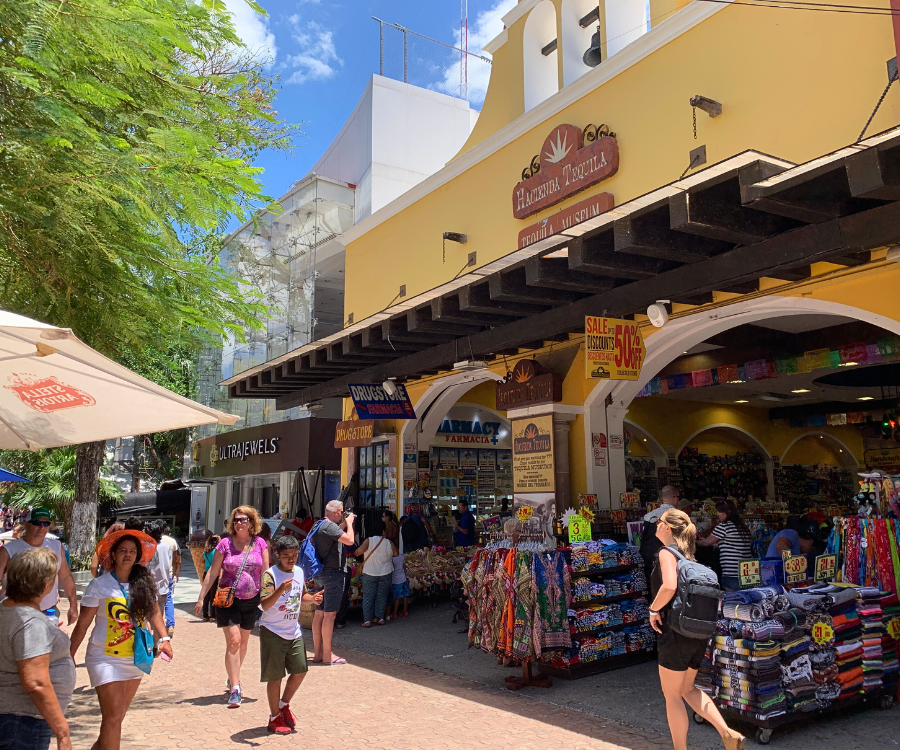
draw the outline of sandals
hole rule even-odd
[[[381,626],[385,625],[385,619],[381,618],[383,619],[378,619],[374,621],[375,623],[376,624]]]
[[[366,628],[371,628],[373,624],[372,621],[367,621],[363,623],[362,622],[361,627]]]
[[[737,734],[735,735],[722,735],[721,738],[726,750],[744,750],[746,739],[743,735]]]

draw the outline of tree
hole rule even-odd
[[[0,247],[0,288],[5,309],[73,329],[80,338],[116,360],[142,360],[149,352],[176,345],[195,350],[200,337],[230,335],[242,340],[244,327],[258,327],[266,309],[217,263],[220,230],[233,216],[245,221],[255,209],[270,204],[250,160],[262,149],[289,149],[297,127],[281,122],[273,106],[275,87],[258,58],[240,42],[222,0],[0,0]],[[82,491],[93,494],[102,451],[80,451]],[[78,523],[93,524],[87,496],[84,514],[75,514]]]

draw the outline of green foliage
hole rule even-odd
[[[281,122],[273,108],[274,84],[252,52],[241,45],[222,0],[0,0],[0,235],[0,291],[3,308],[73,329],[80,338],[130,367],[147,357],[142,369],[158,382],[189,377],[181,366],[154,368],[171,349],[186,354],[195,351],[199,336],[231,334],[241,339],[244,326],[258,326],[265,309],[255,300],[247,300],[245,286],[218,265],[219,231],[234,215],[243,220],[272,200],[263,194],[252,159],[262,149],[289,149],[297,128]]]
[[[7,491],[1,496],[3,504],[22,509],[39,506],[47,507],[57,520],[62,522],[69,530],[76,489],[76,446],[36,451],[0,451],[0,466],[33,481],[26,483],[6,483]],[[123,493],[111,479],[100,476],[100,503],[120,504]]]

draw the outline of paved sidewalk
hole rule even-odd
[[[357,746],[387,750],[458,750],[472,748],[512,748],[530,750],[563,747],[574,750],[662,750],[672,745],[667,737],[642,731],[575,711],[398,661],[353,651],[342,651],[351,664],[331,667],[312,666],[293,704],[298,721],[308,720],[310,725],[289,737],[270,736],[265,727],[268,714],[263,686],[258,682],[259,666],[258,639],[254,631],[244,668],[245,701],[241,709],[226,709],[224,685],[224,639],[213,624],[200,622],[179,610],[174,641],[175,659],[169,663],[158,662],[151,676],[145,678],[124,723],[123,747],[147,750],[183,748],[279,745],[313,747],[319,750]],[[76,659],[78,682],[68,715],[75,750],[85,750],[97,739],[100,711],[83,666],[84,646]]]

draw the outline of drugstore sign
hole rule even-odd
[[[593,316],[585,316],[586,377],[590,379],[635,380],[639,378],[646,352],[639,325],[633,321]]]
[[[405,387],[399,383],[394,385],[395,391],[393,395],[387,393],[381,384],[349,384],[349,390],[360,420],[371,419],[415,419],[416,415]]]

